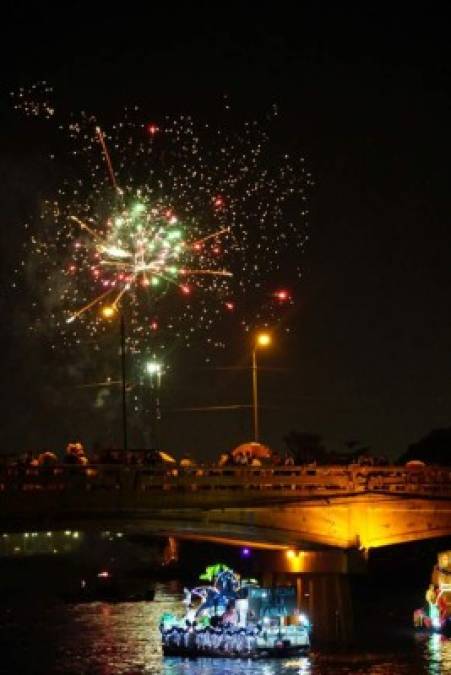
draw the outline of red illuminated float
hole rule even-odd
[[[415,628],[441,632],[451,635],[451,550],[438,553],[438,561],[433,570],[431,578],[431,582],[425,594],[425,607],[414,611],[413,619]]]

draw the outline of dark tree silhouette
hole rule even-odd
[[[308,463],[316,462],[320,464],[325,463],[328,454],[322,440],[321,436],[317,434],[306,432],[291,431],[284,439],[289,451],[297,465]]]
[[[315,462],[320,465],[329,464],[334,464],[347,465],[358,461],[369,453],[371,447],[362,445],[361,441],[355,440],[348,441],[346,445],[350,452],[327,451],[322,438],[318,433],[291,431],[284,439],[290,453],[293,458],[295,463],[300,465]]]
[[[420,460],[428,464],[432,464],[451,465],[451,427],[447,428],[433,430],[419,441],[409,446],[407,451],[397,460],[402,463],[414,460]]]

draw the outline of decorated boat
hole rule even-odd
[[[425,606],[414,611],[413,621],[416,628],[439,632],[451,635],[451,550],[449,550],[438,554],[437,564],[434,566],[429,586],[425,594]]]
[[[160,619],[163,653],[168,656],[246,657],[250,658],[298,655],[308,650],[310,645],[310,625],[306,616],[298,611],[296,605],[296,588],[291,586],[282,586],[267,588],[260,587],[255,579],[242,579],[231,569],[222,563],[207,567],[200,580],[208,583],[185,590],[185,614],[181,618],[166,612]]]

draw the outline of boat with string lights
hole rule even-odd
[[[413,620],[415,628],[444,633],[451,636],[451,549],[438,554],[437,564],[434,566],[431,577],[431,581],[425,595],[425,607],[414,611]]]
[[[260,587],[255,579],[242,579],[231,569],[220,563],[208,567],[199,579],[207,583],[185,591],[184,602],[186,609],[184,617],[177,617],[170,613],[163,614],[160,623],[163,653],[167,656],[245,657],[249,658],[294,656],[304,653],[309,649],[311,627],[307,617],[296,609],[296,588],[291,586]]]

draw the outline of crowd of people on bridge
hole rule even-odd
[[[38,453],[28,451],[17,457],[3,457],[3,464],[20,468],[49,467],[60,464],[84,466],[91,464],[117,465],[160,466],[168,466],[184,468],[189,468],[201,466],[191,455],[186,454],[178,461],[171,455],[162,451],[153,449],[137,449],[126,451],[119,449],[96,449],[88,455],[82,443],[77,441],[68,443],[61,458],[54,452],[46,450]],[[294,464],[293,458],[287,453],[281,454],[261,444],[252,442],[240,445],[232,451],[221,453],[216,463],[220,467],[253,466],[285,466]]]
[[[59,455],[52,451],[47,450],[36,453],[29,451],[17,457],[0,455],[0,466],[15,467],[22,470],[37,467],[50,467],[63,464],[76,466],[99,465],[107,465],[163,467],[174,472],[179,470],[197,468],[201,469],[203,463],[197,461],[191,454],[185,454],[178,460],[168,453],[154,449],[138,449],[128,450],[108,448],[104,449],[96,448],[87,453],[82,443],[78,441],[68,443],[63,453]],[[257,442],[247,442],[240,445],[230,451],[221,453],[215,462],[207,462],[209,466],[215,465],[223,469],[238,467],[288,467],[299,464],[289,452],[281,453]],[[360,467],[373,467],[387,465],[387,460],[382,461],[368,456],[362,456],[356,464]],[[405,465],[407,469],[416,469],[425,467],[423,462],[411,461]],[[311,462],[302,465],[313,469],[320,465],[315,462]]]

